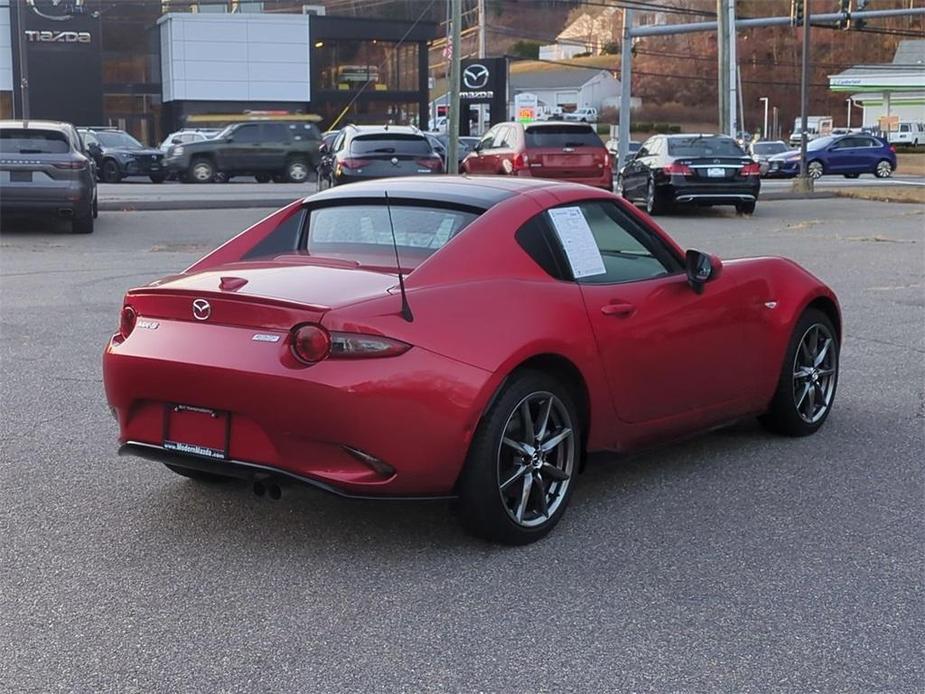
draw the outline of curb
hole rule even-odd
[[[290,197],[219,200],[215,199],[171,200],[145,200],[127,201],[99,200],[98,207],[100,211],[116,211],[123,212],[146,211],[198,210],[221,209],[274,208],[282,207],[298,199],[304,199],[304,195]]]

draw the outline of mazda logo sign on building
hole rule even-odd
[[[487,84],[490,76],[489,71],[483,64],[474,64],[465,68],[462,77],[464,83],[467,88],[475,90],[483,89]]]
[[[27,4],[31,8],[33,12],[45,19],[55,21],[67,21],[77,12],[81,11],[84,0],[27,0]]]

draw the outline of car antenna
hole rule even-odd
[[[389,197],[387,191],[384,192],[389,222],[398,273],[398,279],[402,301],[401,316],[408,322],[413,322],[414,318],[408,302],[399,255],[397,242],[392,218]]]

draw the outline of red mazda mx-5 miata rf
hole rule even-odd
[[[769,257],[725,261],[691,249],[685,253],[653,220],[610,193],[576,184],[536,179],[443,177],[381,180],[338,187],[290,204],[241,233],[182,272],[127,292],[118,330],[104,351],[105,392],[120,426],[121,452],[161,461],[175,472],[200,481],[239,476],[253,481],[255,492],[278,496],[281,481],[296,480],[350,497],[456,497],[463,524],[479,536],[515,545],[539,539],[561,519],[588,453],[622,453],[753,415],[783,435],[808,435],[820,428],[831,410],[837,383],[841,320],[836,296],[823,282],[789,260]]]

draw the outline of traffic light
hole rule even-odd
[[[851,4],[851,0],[838,0],[838,5],[836,11],[841,14],[840,18],[836,21],[836,27],[842,30],[846,30],[850,28]]]
[[[863,29],[866,24],[866,20],[862,18],[852,18],[850,22],[850,29],[860,30]],[[860,11],[865,10],[869,0],[856,0],[856,5],[855,10]]]
[[[804,0],[791,0],[791,5],[790,18],[792,26],[800,26],[803,24],[804,16]]]

